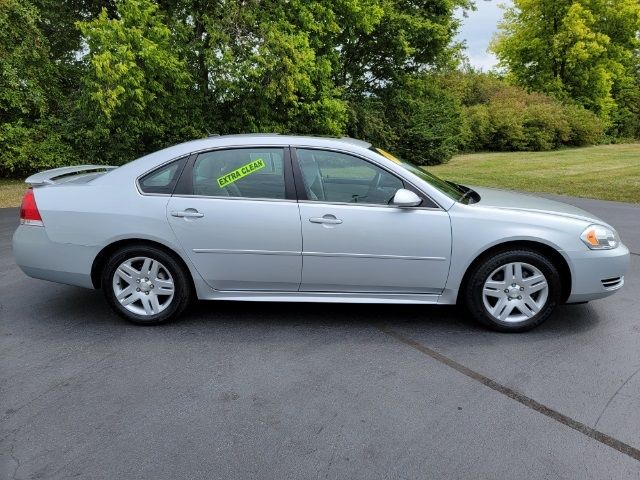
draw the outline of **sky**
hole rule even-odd
[[[511,0],[476,0],[477,11],[469,11],[465,19],[460,12],[458,15],[462,20],[462,25],[457,38],[459,40],[465,40],[467,49],[466,54],[470,63],[474,67],[487,71],[497,65],[497,60],[494,55],[486,51],[494,34],[497,30],[497,24],[502,18],[502,10],[498,5],[511,5]]]

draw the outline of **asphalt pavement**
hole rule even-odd
[[[14,479],[334,479],[519,478],[640,479],[640,207],[621,203],[561,198],[593,212],[616,227],[634,253],[625,288],[613,297],[583,305],[560,307],[552,318],[535,331],[518,335],[488,332],[467,319],[454,307],[218,302],[198,302],[179,322],[160,327],[135,327],[110,312],[100,292],[39,281],[24,276],[12,261],[10,239],[17,222],[17,209],[0,209],[0,478]]]

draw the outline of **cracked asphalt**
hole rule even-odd
[[[17,209],[0,209],[0,479],[306,479],[545,478],[640,479],[640,463],[634,456],[640,447],[640,255],[640,206],[610,202],[561,198],[595,213],[615,226],[634,254],[626,287],[614,296],[585,305],[564,306],[538,330],[517,336],[484,331],[452,307],[210,302],[198,302],[180,322],[152,329],[129,325],[110,312],[100,293],[31,279],[22,274],[12,259],[10,241],[17,222]]]

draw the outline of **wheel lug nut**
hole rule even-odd
[[[522,296],[519,296],[517,297],[519,301],[520,300],[522,299]]]
[[[505,293],[509,293],[509,289],[505,289],[504,291]]]
[[[150,295],[149,294],[148,290],[147,292],[145,292],[146,295]]]
[[[153,283],[152,285],[151,283],[150,288],[153,289],[154,287]]]
[[[140,288],[136,288],[136,291],[139,292],[141,291]]]
[[[136,282],[139,283],[140,283],[140,279],[137,279]]]
[[[520,290],[523,291],[524,291],[524,287],[520,287]]]

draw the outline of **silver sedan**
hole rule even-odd
[[[433,304],[463,304],[474,318],[493,329],[514,332],[533,328],[549,317],[558,304],[586,302],[611,295],[623,286],[630,254],[612,227],[590,213],[565,204],[531,196],[446,182],[409,163],[359,140],[270,135],[217,136],[173,146],[117,168],[88,165],[49,170],[30,176],[21,211],[21,223],[12,239],[16,262],[27,275],[40,279],[103,290],[107,302],[124,318],[140,324],[161,324],[179,316],[193,298],[212,300]]]

